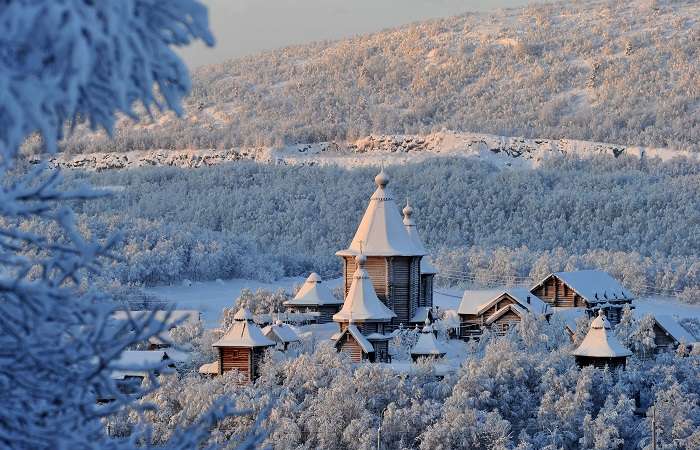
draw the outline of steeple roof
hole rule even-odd
[[[446,352],[439,345],[433,333],[433,328],[428,319],[426,319],[425,324],[419,335],[417,342],[411,349],[411,354],[413,357],[428,356],[444,356]]]
[[[358,255],[356,259],[358,267],[353,276],[353,281],[340,311],[333,316],[333,320],[339,322],[350,322],[351,320],[355,322],[385,322],[389,321],[396,316],[394,312],[382,303],[377,296],[365,267],[366,259],[365,255]]]
[[[601,309],[598,316],[592,322],[589,331],[580,345],[577,349],[573,351],[573,355],[580,356],[604,358],[622,357],[631,356],[631,351],[622,345],[611,331],[611,326]]]
[[[248,310],[244,308],[238,311],[234,317],[234,324],[219,341],[213,344],[214,347],[245,347],[249,348],[274,346],[276,344],[264,335],[259,327],[253,321],[253,314]]]
[[[421,252],[425,255],[427,255],[427,252],[421,240],[414,220],[412,216],[414,211],[407,199],[406,206],[402,209],[403,217],[403,223],[407,233],[415,249]],[[437,274],[437,269],[433,266],[428,257],[428,256],[424,256],[420,262],[420,270],[421,274]]]
[[[293,299],[285,301],[283,305],[300,306],[307,306],[336,305],[341,304],[344,302],[336,298],[328,288],[323,284],[320,276],[314,272],[309,275],[309,276],[301,288],[297,293]]]
[[[335,253],[340,256],[350,256],[362,254],[369,256],[421,256],[426,254],[425,249],[416,247],[404,226],[401,215],[393,197],[386,187],[389,181],[389,177],[382,169],[375,179],[377,188],[371,198],[368,206],[352,241],[349,248]]]

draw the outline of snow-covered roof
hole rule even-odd
[[[579,347],[571,353],[576,356],[596,357],[601,358],[624,357],[632,355],[631,351],[621,344],[616,337],[611,331],[611,326],[604,314],[603,310],[599,310],[598,316],[592,322],[589,330]]]
[[[433,329],[428,320],[419,335],[417,342],[411,349],[411,356],[444,356],[446,352],[442,349],[433,333]]]
[[[344,302],[336,298],[328,288],[323,284],[320,276],[314,272],[311,273],[293,299],[285,301],[284,305],[292,306],[335,305],[341,304]]]
[[[253,314],[248,310],[243,308],[238,311],[234,317],[234,324],[224,335],[220,340],[213,344],[214,347],[249,347],[247,348],[273,346],[276,344],[264,335],[258,325],[253,322]]]
[[[355,325],[350,324],[341,335],[347,333],[351,334],[361,347],[365,353],[369,353],[374,352],[374,347],[366,338]]]
[[[514,304],[509,304],[499,309],[487,318],[485,322],[488,326],[489,325],[509,311],[512,311],[521,318],[526,314],[525,310]]]
[[[409,322],[416,323],[423,323],[427,320],[432,319],[431,308],[427,307],[418,307],[415,311]]]
[[[349,247],[336,253],[340,256],[350,256],[357,255],[362,253],[369,256],[421,256],[426,254],[425,249],[416,248],[411,238],[404,227],[401,215],[393,197],[386,188],[389,178],[383,170],[374,178],[377,188],[371,198],[368,206]]]
[[[218,375],[219,371],[219,364],[218,360],[213,362],[204,364],[199,367],[198,371],[200,374],[211,375]]]
[[[111,378],[117,380],[121,380],[127,377],[146,377],[149,371],[160,366],[164,360],[181,361],[186,360],[188,355],[182,352],[167,350],[126,350],[121,353],[120,358],[113,363],[117,368],[111,372]]]
[[[369,340],[388,340],[392,338],[392,336],[390,335],[374,332],[369,334],[365,337]]]
[[[560,318],[564,323],[565,327],[568,327],[571,332],[576,332],[576,323],[579,318],[587,315],[586,308],[580,307],[575,308],[565,307],[552,307],[551,310],[553,314],[553,318]]]
[[[633,296],[630,292],[623,288],[621,284],[606,272],[599,270],[581,270],[569,272],[556,272],[546,277],[532,288],[533,290],[541,285],[552,276],[555,276],[561,280],[589,303],[603,303],[609,301],[628,300],[632,300]]]
[[[200,317],[200,311],[194,310],[171,310],[173,311],[159,310],[154,311],[148,310],[135,310],[131,311],[115,311],[112,316],[113,319],[118,320],[127,320],[131,317],[138,320],[142,320],[149,314],[154,314],[155,319],[166,324],[170,327],[175,326],[175,324],[194,323],[198,321]]]
[[[653,315],[658,325],[670,335],[676,342],[684,342],[688,344],[698,343],[698,339],[682,326],[673,316],[667,315]]]
[[[272,325],[269,325],[262,329],[262,333],[267,337],[274,339],[273,334],[281,342],[285,343],[298,342],[300,339],[296,332],[292,328],[292,327],[280,321]]]
[[[333,320],[343,322],[352,320],[364,322],[369,321],[388,321],[397,316],[394,312],[382,303],[377,296],[369,276],[364,267],[366,260],[365,255],[358,255],[356,259],[358,267],[353,276],[353,281],[344,302],[343,306],[339,312],[333,315]]]
[[[420,269],[421,275],[434,275],[438,273],[438,271],[436,267],[432,264],[429,257],[427,256],[423,256],[425,257],[421,258],[420,265]]]
[[[476,291],[465,291],[462,300],[458,309],[458,314],[471,314],[476,315],[491,307],[494,303],[504,295],[507,295],[519,304],[521,308],[534,314],[547,314],[549,310],[548,304],[533,294],[529,290],[522,288],[508,288],[506,289],[489,290],[474,292]]]

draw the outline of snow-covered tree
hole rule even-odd
[[[123,368],[117,361],[123,349],[155,335],[167,340],[165,326],[151,315],[116,325],[109,319],[117,306],[90,287],[88,274],[98,272],[108,260],[118,257],[116,238],[91,241],[80,231],[69,205],[71,200],[85,200],[102,195],[87,188],[65,189],[59,172],[46,170],[45,163],[29,169],[19,153],[22,142],[33,133],[40,137],[44,150],[54,153],[68,121],[111,131],[117,114],[135,117],[135,107],[180,110],[180,102],[191,86],[186,68],[172,48],[200,39],[212,45],[205,6],[195,0],[67,1],[42,0],[9,2],[0,7],[0,40],[4,55],[0,73],[3,98],[0,110],[0,343],[0,424],[0,446],[6,448],[132,448],[145,437],[137,425],[130,436],[115,441],[108,436],[101,420],[132,406],[132,398],[119,392],[111,377],[112,370]],[[173,448],[193,448],[208,437],[210,428],[230,407],[212,402],[212,412],[205,412],[187,429],[173,428],[166,446]],[[98,405],[97,398],[115,398],[110,404]],[[151,377],[148,390],[155,389],[158,381]],[[253,444],[261,438],[255,433],[246,443]],[[25,226],[28,221],[38,225],[33,229]],[[143,367],[139,369],[164,369],[160,367]]]

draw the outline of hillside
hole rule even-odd
[[[444,129],[459,131],[554,139],[565,138],[641,146],[670,147],[697,151],[700,132],[700,53],[700,4],[694,1],[586,1],[549,4],[428,21],[351,39],[286,48],[197,70],[183,120],[170,114],[158,115],[141,126],[121,120],[112,141],[79,128],[65,146],[70,153],[105,152],[151,149],[224,149],[354,139],[371,134],[423,134]]]

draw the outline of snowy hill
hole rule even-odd
[[[278,148],[264,147],[221,150],[148,150],[119,153],[97,153],[77,155],[61,154],[50,161],[57,167],[94,170],[124,169],[157,166],[168,166],[190,168],[215,165],[243,160],[254,160],[260,162],[295,165],[333,165],[349,168],[363,166],[377,166],[381,164],[401,164],[418,163],[433,157],[469,157],[491,162],[497,167],[537,167],[543,160],[560,155],[587,158],[598,156],[617,157],[627,155],[640,159],[658,158],[664,160],[683,157],[700,162],[700,152],[610,144],[566,139],[529,139],[471,133],[464,133],[443,131],[426,135],[373,135],[350,142],[325,142],[289,145]]]
[[[113,142],[80,128],[65,145],[71,153],[117,152],[159,149],[175,150],[279,146],[295,143],[354,140],[371,134],[426,134],[442,129],[534,138],[569,138],[639,146],[670,147],[697,151],[700,126],[698,51],[700,3],[689,0],[636,0],[628,1],[589,0],[577,2],[562,2],[427,21],[351,39],[286,48],[203,68],[194,73],[192,94],[187,101],[184,120],[163,113],[137,126],[125,119],[118,124]]]

